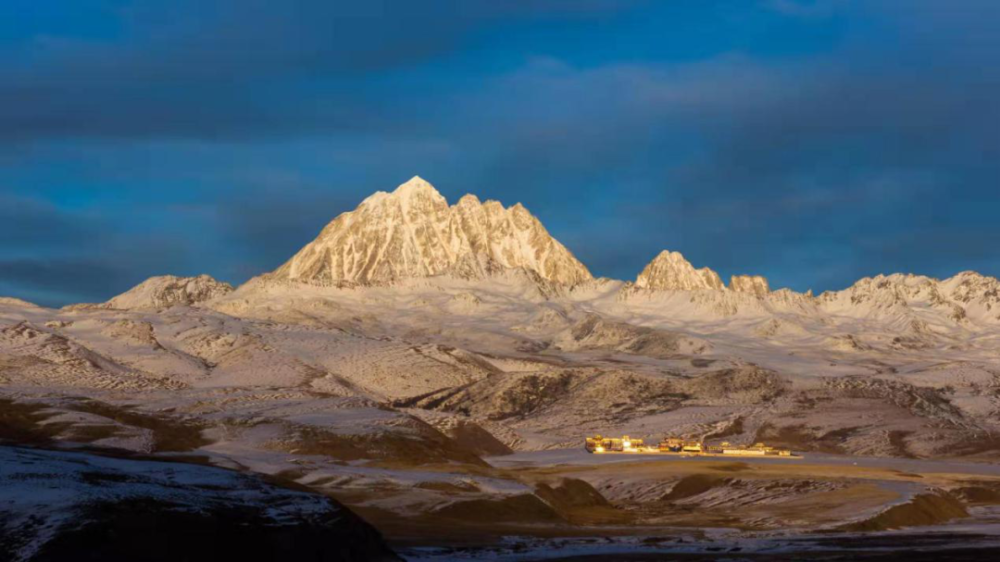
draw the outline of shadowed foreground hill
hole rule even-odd
[[[379,533],[340,504],[324,496],[276,487],[255,476],[221,469],[184,464],[107,458],[94,455],[0,446],[0,559],[7,561],[147,561],[292,560],[316,562],[387,561],[399,560],[382,541]]]

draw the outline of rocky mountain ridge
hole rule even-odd
[[[391,193],[378,192],[364,200],[354,211],[341,214],[323,229],[319,236],[273,273],[271,278],[321,284],[352,283],[364,285],[386,285],[402,279],[448,274],[463,278],[483,278],[505,269],[525,269],[547,281],[571,285],[592,279],[591,273],[566,248],[552,237],[537,219],[520,204],[507,208],[497,201],[482,202],[473,195],[465,195],[453,206],[431,185],[419,177],[414,177]]]
[[[636,279],[635,286],[642,289],[663,290],[723,290],[725,286],[717,273],[709,268],[695,269],[680,253],[664,250],[646,266]]]
[[[767,279],[761,276],[741,275],[737,276],[732,276],[729,286],[730,290],[754,294],[758,296],[765,296],[771,292]]]
[[[242,301],[232,304],[233,288],[206,275],[188,278],[170,276],[154,277],[103,304],[70,306],[130,310],[157,310],[177,305],[190,306],[229,300],[224,308],[233,314],[252,307],[277,282],[293,290],[297,285],[368,287],[396,286],[400,291],[413,291],[415,281],[449,291],[454,282],[519,285],[526,287],[519,298],[578,301],[613,295],[620,306],[653,308],[693,320],[736,316],[765,317],[792,313],[797,317],[828,322],[830,317],[865,318],[885,323],[886,328],[924,331],[937,320],[964,328],[1000,321],[1000,281],[968,271],[942,281],[919,275],[892,274],[862,279],[844,290],[827,292],[817,297],[784,289],[773,291],[766,277],[755,275],[733,275],[726,286],[718,273],[707,267],[696,269],[680,252],[664,250],[645,266],[633,283],[596,278],[519,203],[507,208],[497,201],[481,202],[475,195],[465,195],[453,206],[430,184],[416,176],[390,193],[378,192],[365,199],[354,211],[343,213],[327,225],[319,235],[274,272],[249,281],[235,293]],[[471,293],[449,305],[449,310],[475,313],[478,298]],[[15,306],[21,302],[7,299],[0,302]]]

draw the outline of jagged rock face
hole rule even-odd
[[[769,285],[767,279],[761,276],[740,275],[738,276],[732,276],[729,285],[729,289],[734,291],[748,293],[760,296],[766,296],[770,291]]]
[[[637,278],[635,286],[643,289],[666,290],[721,290],[725,288],[721,279],[717,273],[708,268],[696,269],[678,252],[662,251],[652,262],[647,265]]]
[[[497,201],[480,202],[474,195],[466,195],[453,207],[427,182],[416,176],[392,193],[379,192],[364,200],[356,210],[342,214],[324,228],[318,237],[272,274],[275,278],[324,284],[344,282],[372,285],[387,284],[402,279],[449,274],[465,278],[481,278],[506,269],[521,269],[529,271],[548,281],[571,286],[592,279],[590,272],[561,244],[552,237],[538,220],[519,204],[506,209]]]
[[[941,289],[950,299],[966,309],[970,313],[987,319],[1000,320],[1000,281],[993,277],[984,276],[974,272],[967,271],[941,282]]]
[[[167,275],[150,278],[125,293],[119,295],[104,303],[103,307],[126,310],[161,309],[179,305],[191,306],[233,292],[233,287],[227,283],[220,282],[207,275],[201,275],[197,277],[179,277]]]

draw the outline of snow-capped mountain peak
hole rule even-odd
[[[501,270],[518,269],[529,271],[548,281],[571,285],[592,279],[591,274],[566,248],[552,237],[540,222],[520,203],[508,208],[496,201],[481,202],[476,196],[468,195],[452,206],[431,184],[416,176],[390,193],[379,192],[365,199],[357,209],[340,215],[324,228],[318,237],[272,274],[274,278],[322,284],[340,283],[385,284],[408,278],[453,274],[463,277],[484,277]]]
[[[441,194],[428,182],[419,176],[414,175],[411,179],[397,187],[395,193],[404,195],[419,192],[424,192],[438,196]]]
[[[721,290],[725,287],[719,275],[714,271],[708,268],[695,269],[680,253],[664,250],[644,268],[637,278],[635,286],[643,289],[664,290]]]

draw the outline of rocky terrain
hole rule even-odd
[[[336,497],[396,536],[406,536],[418,516],[438,522],[467,521],[479,512],[508,513],[515,519],[572,522],[556,492],[541,490],[536,480],[495,468],[494,455],[580,447],[585,433],[624,434],[655,440],[665,434],[744,443],[763,440],[804,452],[904,459],[998,460],[1000,450],[1000,281],[968,271],[945,280],[898,274],[863,279],[847,289],[815,296],[771,287],[763,276],[734,276],[727,285],[710,268],[695,269],[679,252],[662,252],[632,281],[596,279],[523,208],[465,197],[452,207],[428,184],[416,177],[391,193],[378,193],[336,218],[309,244],[277,270],[234,288],[206,277],[156,277],[103,304],[48,309],[13,299],[0,300],[0,440],[54,447],[87,447],[152,455],[181,455],[226,468],[268,474]],[[744,500],[832,493],[850,483],[828,481],[770,489],[737,477],[724,484]],[[660,517],[611,480],[587,480],[613,508]],[[680,477],[651,483],[674,506],[665,522],[696,495],[671,491]],[[713,484],[698,504],[718,506],[732,500]],[[785,514],[760,513],[762,527],[788,522]],[[887,493],[875,512],[896,501]],[[845,511],[842,523],[863,521]]]

